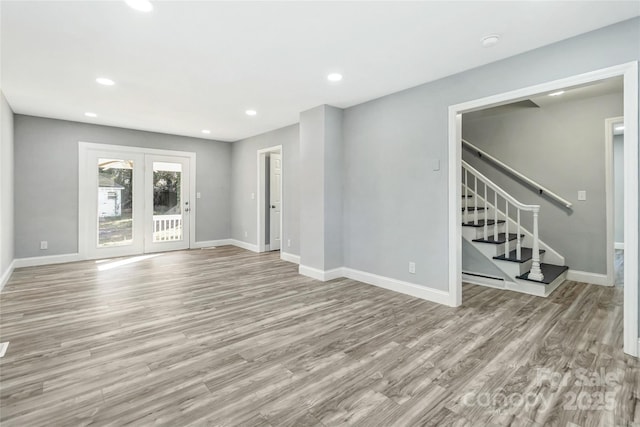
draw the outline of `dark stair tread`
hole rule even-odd
[[[483,239],[484,238],[474,239],[473,242],[487,243],[494,244],[502,244],[506,242],[505,233],[499,233],[498,235],[498,239],[496,240],[495,241],[493,233],[490,233],[490,235],[487,240]],[[509,233],[509,241],[513,241],[517,239],[517,234],[515,233]],[[521,234],[521,238],[522,238],[526,235],[522,234]]]
[[[473,197],[472,195],[468,195],[462,194],[462,198],[473,198]]]
[[[466,223],[462,222],[462,226],[477,227],[484,227],[484,222],[486,221],[482,219],[478,219],[478,224],[474,224],[474,222],[472,221]],[[486,225],[494,225],[496,221],[492,220],[488,220]],[[501,224],[505,222],[504,220],[498,220],[498,224]]]
[[[510,251],[508,258],[505,254],[498,256],[493,257],[493,259],[521,263],[528,261],[532,259],[532,248],[525,247],[521,247],[521,258],[519,261],[516,257],[516,250]],[[540,249],[540,254],[542,254],[546,251]]]
[[[469,212],[478,211],[483,211],[486,209],[483,207],[468,207]],[[462,210],[463,212],[467,209],[464,207],[462,207]]]
[[[517,277],[519,279],[526,280],[538,283],[543,283],[547,285],[551,283],[559,277],[564,272],[570,268],[567,266],[560,266],[558,265],[541,263],[540,265],[543,276],[543,280],[539,281],[528,278],[529,272]]]

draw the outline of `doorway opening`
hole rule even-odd
[[[524,100],[534,95],[559,91],[565,88],[589,84],[594,82],[619,76],[623,77],[623,91],[625,140],[624,149],[624,212],[625,246],[623,325],[624,352],[633,356],[638,356],[640,344],[639,340],[638,291],[638,132],[638,62],[631,62],[501,94],[450,106],[449,111],[449,143],[448,158],[449,220],[449,305],[458,306],[462,303],[462,184],[462,114]]]
[[[283,178],[283,158],[282,145],[257,150],[257,228],[258,252],[273,251],[278,251],[282,248],[283,210],[283,193],[282,188]]]
[[[624,151],[625,147],[624,117],[613,117],[605,120],[605,143],[607,214],[607,282],[615,286],[623,286],[624,282],[625,247],[624,194],[624,182],[625,170],[624,159],[625,155]]]

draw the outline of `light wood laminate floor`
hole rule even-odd
[[[172,252],[118,266],[114,260],[17,269],[0,296],[0,340],[11,342],[7,354],[0,360],[1,426],[131,425],[360,426],[479,426],[490,425],[625,426],[640,422],[640,363],[622,353],[622,289],[567,282],[547,299],[465,284],[463,307],[450,308],[346,279],[323,283],[298,275],[296,265],[279,260],[279,253],[255,254],[232,246],[213,249]]]

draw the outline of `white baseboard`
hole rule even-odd
[[[318,280],[323,282],[339,278],[344,277],[343,272],[343,268],[338,268],[330,270],[320,270],[309,266],[299,265],[299,274]]]
[[[15,268],[15,260],[13,260],[10,264],[6,271],[2,273],[2,275],[0,278],[0,292],[4,287],[5,285],[8,281]]]
[[[419,285],[369,273],[348,268],[342,268],[344,277],[380,287],[390,290],[433,302],[444,305],[453,306],[450,296],[448,291],[433,289]]]
[[[218,240],[200,241],[194,243],[194,244],[191,249],[196,249],[209,248],[213,247],[222,246],[233,245],[233,243],[232,239],[222,239]]]
[[[73,262],[85,260],[80,254],[76,253],[68,254],[36,257],[23,258],[19,258],[14,260],[14,268],[19,268],[37,266],[56,264]]]
[[[234,239],[228,239],[229,243],[227,243],[253,252],[258,252],[258,246],[254,244],[252,244],[238,240]]]
[[[613,284],[608,283],[607,276],[608,275],[574,270],[569,269],[567,273],[567,280],[575,281],[579,282],[592,284],[606,286],[610,286]]]
[[[285,261],[291,262],[296,264],[300,264],[300,256],[284,252],[281,251],[281,259]]]
[[[615,242],[614,247],[616,249],[620,250],[624,250],[624,242]]]

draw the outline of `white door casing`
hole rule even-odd
[[[269,228],[270,226],[270,250],[280,250],[281,246],[280,233],[281,199],[281,155],[278,153],[272,153],[269,158],[270,160],[270,204],[269,202],[270,214],[269,216],[270,220]]]

